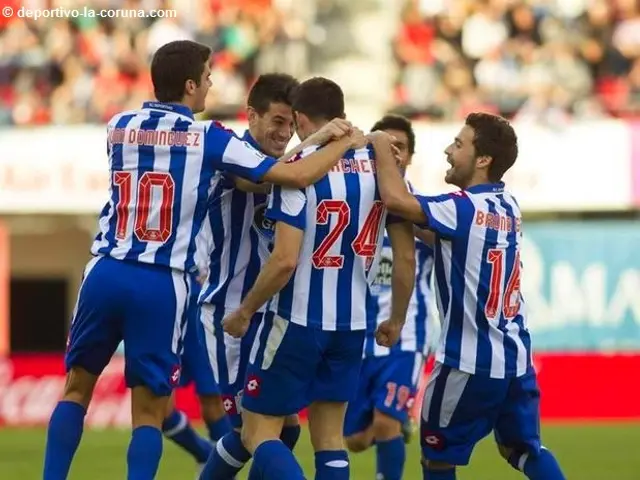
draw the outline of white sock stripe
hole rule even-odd
[[[244,465],[244,463],[239,461],[232,456],[225,448],[222,441],[218,441],[216,444],[216,450],[219,455],[227,464],[235,468],[242,468]]]
[[[171,437],[177,434],[186,428],[188,424],[188,420],[186,416],[183,412],[179,412],[180,418],[178,424],[174,427],[168,430],[164,431],[164,435],[168,437]]]
[[[349,466],[349,462],[345,460],[333,460],[326,462],[325,465],[332,468],[345,468]]]
[[[527,460],[529,456],[529,453],[524,453],[520,458],[518,462],[518,470],[523,471],[524,471],[524,467]]]

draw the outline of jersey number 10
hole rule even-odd
[[[136,207],[133,233],[139,241],[166,242],[170,237],[172,232],[173,206],[175,191],[175,183],[170,174],[163,172],[146,172],[138,179],[137,197],[134,204]],[[116,208],[116,239],[125,240],[130,232],[127,232],[130,212],[130,205],[133,197],[132,182],[132,173],[118,171],[113,173],[113,185],[118,188],[119,198]],[[148,226],[150,214],[152,210],[153,192],[154,187],[161,190],[161,203],[158,210],[157,228],[152,228]]]
[[[351,210],[347,202],[343,200],[323,200],[318,204],[316,214],[316,222],[320,225],[328,225],[330,214],[337,214],[337,220],[335,224],[313,253],[312,260],[314,267],[318,269],[327,268],[342,268],[344,263],[344,255],[329,255],[328,252],[337,241],[349,225],[351,218]],[[384,212],[384,204],[380,201],[375,201],[360,230],[351,245],[355,254],[366,259],[366,268],[370,266],[376,252],[382,217]]]

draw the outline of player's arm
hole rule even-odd
[[[306,195],[300,190],[283,189],[282,187],[275,187],[269,206],[265,215],[276,221],[274,247],[268,260],[262,269],[255,283],[244,299],[240,306],[242,316],[248,318],[275,295],[288,283],[296,268],[302,244],[306,220]]]
[[[435,232],[431,231],[431,230],[419,228],[419,227],[414,225],[413,229],[415,237],[424,243],[429,246],[433,246],[435,243]]]
[[[269,183],[255,183],[240,177],[235,176],[233,178],[236,189],[249,193],[269,194],[273,185]]]
[[[393,256],[391,288],[392,289],[391,304],[391,320],[402,324],[403,326],[406,319],[407,310],[413,291],[415,284],[416,261],[415,260],[415,244],[413,226],[410,222],[402,221],[400,222],[388,223],[387,228]]]
[[[369,135],[369,137],[376,153],[376,165],[378,186],[381,197],[389,212],[417,224],[426,224],[427,218],[420,204],[414,195],[409,191],[405,181],[402,176],[401,172],[398,168],[392,146],[391,138],[383,132],[375,132]]]

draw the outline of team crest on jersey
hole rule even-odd
[[[270,243],[271,245],[274,239],[275,226],[275,222],[265,216],[265,214],[268,206],[267,202],[262,204],[258,205],[254,208],[253,225],[257,232]]]

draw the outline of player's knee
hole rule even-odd
[[[214,422],[222,418],[226,415],[222,401],[221,395],[203,395],[199,397],[201,412],[203,419],[207,422]]]
[[[63,401],[71,401],[83,405],[86,409],[90,402],[98,377],[79,367],[72,367],[67,374],[63,397]]]
[[[365,435],[361,433],[362,434],[357,434],[344,438],[348,450],[354,453],[359,453],[364,451],[368,449],[371,443],[366,441],[368,440]]]
[[[497,447],[500,454],[504,459],[508,461],[515,450],[513,448],[505,446],[506,445],[497,444]]]
[[[148,425],[160,428],[166,416],[167,404],[171,398],[170,396],[162,397],[158,397],[148,388],[144,386],[137,386],[132,388],[132,423],[134,428],[144,425]]]
[[[298,414],[295,414],[285,417],[284,424],[285,427],[294,427],[300,425],[299,418]]]
[[[377,410],[375,412],[372,426],[375,439],[380,441],[389,440],[397,437],[402,434],[402,424],[396,419]]]

